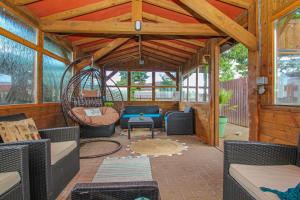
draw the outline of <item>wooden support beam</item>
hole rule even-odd
[[[257,39],[253,34],[249,32],[236,22],[230,18],[222,12],[206,1],[208,0],[178,0],[181,2],[199,15],[204,18],[211,23],[221,30],[229,35],[229,36],[242,43],[251,50],[255,50],[254,51],[258,49]]]
[[[136,51],[129,53],[116,57],[108,59],[104,59],[97,63],[101,65],[106,65],[108,64],[120,62],[121,60],[128,59],[134,59],[138,58],[139,53],[136,49]]]
[[[110,74],[106,76],[106,80],[108,80],[112,78],[117,72],[118,74],[118,71],[117,70],[113,70]]]
[[[199,40],[189,39],[176,39],[179,41],[183,42],[197,46],[201,47],[205,47],[205,42],[197,41]]]
[[[239,7],[246,9],[249,9],[250,7],[254,2],[253,0],[219,0],[219,1],[229,4]]]
[[[13,4],[17,6],[21,6],[32,3],[40,1],[41,0],[13,0]]]
[[[151,56],[146,56],[146,59],[152,60],[163,64],[167,66],[177,66],[178,68],[179,64],[175,64],[171,63],[158,59]]]
[[[192,16],[192,14],[187,11],[177,4],[172,1],[162,0],[142,0],[145,2],[149,4],[155,5],[155,6],[169,10],[174,11],[178,13],[184,14],[185,15]]]
[[[103,60],[103,62],[107,60],[113,59],[117,59],[121,56],[131,54],[129,53],[134,53],[138,52],[138,48],[132,48],[134,49],[130,49],[123,51],[115,53],[112,53],[105,57],[106,58],[101,59],[101,63]]]
[[[174,81],[176,81],[176,77],[174,76],[169,72],[165,72],[166,75]]]
[[[130,2],[130,0],[113,0],[115,1],[108,0],[104,0],[102,1],[77,8],[72,9],[53,14],[45,17],[42,17],[42,20],[61,20],[68,19],[83,15],[101,10],[118,5]]]
[[[84,39],[77,40],[73,42],[72,43],[73,46],[77,46],[88,43],[96,41],[103,39],[104,38],[91,37],[93,38],[86,37],[88,38],[82,38]]]
[[[191,58],[191,54],[181,52],[176,50],[170,49],[166,47],[158,45],[153,43],[145,42],[143,40],[142,45],[153,49],[154,49],[158,51],[160,51],[171,54],[172,55],[174,55],[178,57],[184,58],[186,59]]]
[[[165,40],[150,40],[155,42],[156,42],[156,43],[168,46],[174,48],[184,51],[191,53],[197,53],[197,50],[193,48],[187,47],[183,45],[176,43]]]
[[[103,34],[132,35],[136,35],[137,33],[134,28],[134,24],[131,22],[121,22],[117,23],[113,22],[108,22],[86,21],[43,21],[40,25],[41,30],[45,32],[62,33],[78,33],[99,34]],[[142,26],[142,30],[138,32],[139,34],[162,35],[186,35],[209,36],[224,36],[224,34],[217,31],[205,24],[201,24],[165,23],[152,23],[144,22]]]
[[[142,0],[132,0],[132,22],[138,21],[142,21]]]
[[[95,62],[108,54],[112,51],[126,42],[131,38],[119,38],[112,41],[105,47],[97,51],[93,54],[94,59],[94,63]],[[91,60],[90,59],[86,59],[82,61],[77,65],[78,70],[79,69],[81,69],[90,64],[91,64]]]

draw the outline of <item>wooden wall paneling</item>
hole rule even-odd
[[[7,115],[11,115],[20,113],[24,113],[29,117],[33,118],[38,128],[41,129],[57,127],[61,127],[65,126],[65,123],[61,109],[61,107],[59,103],[48,103],[46,104],[36,104],[18,105],[4,106],[0,106],[0,116]]]

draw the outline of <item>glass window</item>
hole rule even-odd
[[[183,77],[182,86],[186,87],[188,84],[188,76],[184,76],[186,77]]]
[[[49,38],[50,37],[45,36],[44,39],[44,48],[49,51],[63,58],[65,58],[69,60],[72,60],[72,52],[71,52],[62,46],[58,44],[54,41]]]
[[[0,105],[11,104],[19,104],[34,103],[34,88],[35,82],[34,75],[34,71],[36,52],[33,50],[25,46],[0,35],[0,98]]]
[[[152,101],[152,88],[150,87],[145,88],[139,87],[131,87],[130,90],[130,100],[133,101]]]
[[[208,102],[209,98],[209,90],[208,88],[204,89],[205,88],[199,88],[198,86],[198,102]]]
[[[300,7],[294,11],[286,15],[275,21],[275,57],[274,61],[276,70],[275,71],[275,103],[285,105],[300,105]]]
[[[36,38],[37,38],[36,30],[32,27],[25,23],[19,19],[13,14],[8,11],[4,8],[0,7],[0,26],[5,29],[14,34],[17,35],[22,38],[36,44],[37,40]]]
[[[193,70],[190,74],[188,79],[189,85],[189,87],[196,87],[196,70]]]
[[[176,86],[176,72],[155,72],[155,85],[158,86]]]
[[[176,93],[176,88],[156,88],[155,91],[155,100],[158,101],[178,101],[179,99],[177,91]]]
[[[113,74],[113,76],[108,80],[107,80],[106,84],[109,86],[115,86],[113,85],[122,86],[127,86],[128,84],[128,72],[126,71],[119,71],[116,73],[115,73],[112,71],[106,71],[106,75],[107,77],[111,75],[112,72]]]
[[[196,88],[189,88],[188,91],[188,101],[193,102],[197,101],[196,100]]]
[[[187,88],[185,87],[183,88],[182,89],[182,95],[181,93],[182,97],[181,96],[182,100],[183,101],[187,101]]]
[[[106,100],[109,101],[127,101],[127,95],[128,91],[127,87],[109,87],[108,86],[109,90],[107,88],[106,93]],[[120,93],[121,91],[122,96],[121,98]]]
[[[62,75],[66,67],[66,64],[53,58],[46,55],[44,55],[43,58],[43,98],[44,102],[59,102],[60,100],[60,83]]]
[[[146,72],[140,71],[138,72],[131,72],[131,85],[140,86],[152,86],[152,72]]]

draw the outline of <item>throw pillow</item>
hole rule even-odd
[[[102,114],[99,108],[88,108],[83,110],[85,111],[85,112],[88,117],[90,117],[101,116]]]
[[[33,119],[31,118],[27,118],[29,119],[21,120],[22,121],[23,121],[28,128],[30,132],[31,136],[31,137],[33,140],[37,140],[41,139],[41,138],[35,123]]]
[[[6,127],[7,127],[5,122],[0,122],[0,135],[4,143],[15,142],[17,141],[17,139],[15,135],[10,132],[8,132]]]

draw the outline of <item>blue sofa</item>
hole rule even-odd
[[[140,112],[144,114],[144,117],[150,117],[153,119],[155,128],[162,128],[162,124],[163,118],[161,111],[159,108],[159,106],[127,106],[122,110],[120,118],[120,127],[123,129],[127,129],[128,127],[128,120],[132,117],[136,117],[140,116]]]

